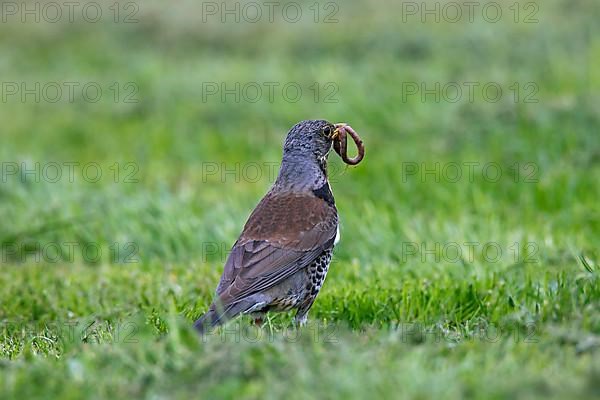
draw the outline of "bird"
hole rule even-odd
[[[331,261],[334,247],[338,244],[340,237],[338,212],[327,174],[327,160],[334,141],[346,124],[333,124],[325,120],[305,120],[294,125],[287,134],[283,148],[283,156],[278,174],[275,182],[250,215],[239,237],[233,246],[225,263],[223,273],[216,289],[215,297],[207,312],[194,322],[194,326],[201,334],[242,314],[249,314],[257,325],[261,325],[267,312],[282,312],[297,310],[292,322],[298,327],[306,324],[308,314],[325,280]]]

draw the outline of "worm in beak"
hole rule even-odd
[[[358,134],[348,125],[344,123],[338,123],[332,136],[334,149],[346,164],[351,165],[356,165],[360,163],[364,157],[365,151],[363,142]],[[348,133],[351,136],[357,148],[357,157],[349,158],[347,152],[347,137]]]

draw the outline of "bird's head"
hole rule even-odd
[[[323,162],[326,158],[331,150],[333,141],[337,134],[337,126],[325,120],[305,120],[294,125],[290,130],[287,135],[284,146],[284,158],[304,159],[312,161]]]
[[[364,155],[364,147],[362,141],[356,132],[348,125],[344,123],[333,124],[324,120],[305,120],[294,125],[288,133],[284,144],[282,165],[274,187],[300,190],[321,188],[323,184],[327,183],[327,157],[333,145],[336,152],[341,156],[343,161],[350,165],[356,165],[361,161]],[[346,135],[351,136],[357,146],[358,154],[355,158],[349,158],[346,151]]]

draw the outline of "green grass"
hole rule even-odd
[[[274,23],[202,23],[201,4],[162,5],[151,2],[140,4],[136,23],[21,23],[13,20],[0,24],[1,82],[97,82],[104,89],[101,101],[22,102],[15,96],[0,103],[0,159],[4,168],[0,185],[0,392],[3,398],[232,398],[380,397],[385,398],[595,398],[600,392],[600,251],[600,146],[598,141],[600,86],[599,6],[593,1],[543,1],[534,24],[514,23],[507,4],[506,17],[494,25],[478,18],[472,23],[402,21],[400,4],[371,1],[339,3],[338,24],[288,23],[278,18]],[[333,188],[341,218],[341,237],[326,283],[309,316],[310,324],[298,332],[291,328],[291,315],[273,315],[259,332],[244,317],[200,341],[190,326],[208,308],[227,253],[251,210],[272,183],[268,173],[280,160],[283,137],[292,124],[312,117],[349,122],[363,136],[368,155],[358,167],[346,168],[334,154],[330,161]],[[303,89],[302,99],[292,104],[277,93],[272,101],[203,101],[202,88],[204,83],[297,82]],[[406,83],[496,82],[504,89],[501,100],[492,104],[477,93],[472,103],[465,96],[455,103],[406,95]],[[42,168],[53,162],[97,163],[103,173],[98,182],[87,182],[75,166],[73,183],[65,175],[55,183],[24,174],[38,162]],[[128,81],[139,87],[136,103],[114,102],[110,86],[116,81],[124,97]],[[437,164],[441,170],[456,162],[464,174],[456,181],[452,174],[418,175]],[[533,104],[522,101],[528,81],[538,88]],[[503,175],[496,180],[481,171],[484,165],[500,166]],[[323,102],[328,81],[336,84],[335,102]],[[510,86],[519,82],[521,101],[515,102]],[[101,257],[81,253],[83,248],[100,249]],[[317,81],[321,91],[317,103],[310,88]],[[464,163],[478,163],[471,180]],[[502,250],[501,256],[483,251],[491,245]],[[260,166],[258,180],[248,167]],[[13,176],[5,168],[20,167]]]

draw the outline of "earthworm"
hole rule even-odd
[[[365,151],[363,142],[357,133],[349,125],[342,123],[336,124],[338,134],[334,141],[333,145],[334,149],[346,164],[351,165],[356,165],[360,163],[364,157]],[[353,158],[348,158],[347,151],[347,133],[351,136],[357,148],[358,152],[357,156]]]

